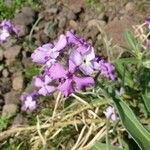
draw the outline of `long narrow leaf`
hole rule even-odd
[[[138,145],[141,149],[142,150],[149,150],[150,146],[150,134],[142,125],[138,120],[131,109],[130,108],[121,98],[116,98],[113,94],[112,97],[113,95],[113,100],[116,106],[118,111],[123,124],[124,125],[126,129]]]

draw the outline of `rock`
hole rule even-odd
[[[0,61],[4,60],[3,59],[4,52],[1,48],[0,50]]]
[[[49,12],[51,14],[56,14],[58,12],[58,8],[57,7],[53,7],[51,8],[50,8],[46,11]]]
[[[5,68],[2,72],[3,77],[7,78],[9,74],[8,70],[6,69]]]
[[[60,28],[64,28],[66,24],[67,20],[65,17],[60,17],[58,27]]]
[[[5,58],[7,59],[14,60],[18,54],[19,54],[21,50],[21,46],[17,45],[15,45],[7,49],[4,53]]]
[[[125,7],[125,9],[128,13],[130,11],[134,11],[135,7],[135,3],[133,2],[128,2]]]
[[[16,114],[18,115],[14,118],[12,125],[14,127],[27,124],[27,119],[22,116],[24,115],[20,114]]]
[[[13,104],[7,104],[9,105],[4,105],[3,108],[2,113],[2,117],[15,115],[17,111],[17,105]]]
[[[75,13],[79,13],[83,7],[84,5],[84,0],[62,0],[65,5],[69,7],[67,8],[69,8]]]
[[[2,78],[0,81],[0,90],[2,94],[4,94],[10,91],[12,87],[12,85],[11,80],[8,78]]]
[[[18,37],[20,37],[24,36],[28,34],[28,30],[26,26],[24,25],[16,25],[16,26],[19,30]]]
[[[77,22],[73,20],[71,20],[69,21],[69,25],[70,25],[72,29],[77,30],[78,26]]]
[[[32,24],[34,20],[34,16],[35,14],[31,8],[29,7],[23,7],[21,11],[21,12],[16,13],[14,17],[13,22],[17,25],[28,25]]]
[[[20,93],[15,91],[10,91],[12,92],[9,92],[4,95],[5,103],[6,104],[17,104],[15,105],[19,104],[20,100]]]
[[[46,34],[42,33],[44,34],[40,34],[40,41],[43,43],[48,43],[50,39],[49,38]]]
[[[106,24],[106,22],[102,20],[92,19],[93,20],[89,20],[87,24],[88,28],[93,27],[94,26],[95,28],[97,24],[98,25],[102,27],[104,27]]]
[[[35,16],[35,12],[33,11],[31,7],[23,7],[22,9],[22,13],[26,16],[30,17],[34,17]]]
[[[22,90],[23,86],[23,77],[21,73],[15,73],[17,74],[13,75],[12,86],[14,90]]]
[[[55,38],[56,36],[56,30],[58,26],[59,25],[55,22],[52,21],[48,22],[46,25],[45,23],[44,33],[50,37],[51,38]]]
[[[68,20],[75,20],[76,18],[76,16],[74,12],[70,10],[69,12],[68,10],[67,16],[66,16]]]

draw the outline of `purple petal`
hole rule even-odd
[[[45,88],[46,88],[48,93],[51,93],[55,91],[55,87],[53,86],[47,86],[49,85],[45,86]]]
[[[77,51],[83,55],[88,52],[89,52],[89,51],[91,47],[92,46],[90,46],[86,44],[87,45],[82,44],[81,43],[77,49]]]
[[[45,75],[45,84],[47,84],[51,82],[53,80],[47,75]]]
[[[65,96],[69,96],[70,94],[74,92],[74,90],[72,85],[72,81],[73,80],[70,79],[66,80],[62,85],[61,83],[58,87],[58,90]]]
[[[47,54],[43,51],[35,50],[35,52],[31,55],[32,61],[38,63],[43,64],[48,60],[44,58],[48,57],[47,56]]]
[[[1,42],[5,41],[6,41],[6,40],[10,35],[8,31],[4,29],[1,30],[0,28],[0,41],[3,41]]]
[[[81,54],[77,51],[72,51],[70,54],[69,59],[77,66],[79,66],[82,62],[82,58]]]
[[[83,63],[83,64],[79,66],[79,68],[82,72],[82,73],[86,75],[90,75],[94,72],[94,68],[92,64],[93,63],[89,63],[87,64]]]
[[[55,63],[56,63],[56,59],[49,59],[46,63],[47,66],[50,67]]]
[[[66,76],[66,71],[63,66],[63,65],[57,63],[53,65],[52,66],[49,71],[50,75],[53,79],[65,78]]]
[[[57,51],[59,51],[66,47],[67,43],[67,41],[66,36],[62,34],[62,36],[61,34],[57,43],[56,42],[54,49]]]
[[[72,32],[68,31],[66,32],[66,36],[67,38],[69,43],[77,44],[78,43],[78,39]]]
[[[79,90],[83,89],[85,87],[89,87],[94,85],[94,83],[95,83],[93,78],[91,77],[85,77],[81,78],[81,77],[74,76],[73,80],[74,80],[76,84],[76,88]]]
[[[89,52],[85,53],[87,54],[83,56],[85,57],[87,61],[90,61],[95,59],[95,55],[94,50],[92,47]]]
[[[44,83],[40,77],[34,77],[34,84],[36,87],[40,87],[44,86]]]
[[[47,89],[43,86],[38,92],[40,95],[46,96],[48,93]]]
[[[69,61],[69,72],[74,73],[76,69],[77,66],[70,60]]]

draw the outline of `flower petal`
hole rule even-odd
[[[70,60],[69,61],[69,72],[74,73],[76,69],[77,66]]]
[[[58,87],[58,90],[65,96],[69,96],[70,94],[74,92],[74,90],[72,85],[72,81],[73,80],[70,79],[66,80],[62,85],[61,83]]]
[[[67,44],[67,41],[66,36],[62,34],[63,35],[60,35],[58,42],[55,44],[54,51],[59,51],[63,49],[63,47],[64,49]]]
[[[47,75],[45,75],[45,84],[47,84],[51,82],[53,80]]]
[[[55,91],[55,87],[53,86],[46,85],[45,88],[46,88],[48,93],[51,93]]]
[[[92,63],[87,63],[89,64],[84,63],[83,64],[79,66],[79,68],[82,72],[83,74],[87,75],[91,75],[94,71],[94,66],[93,68]]]
[[[94,85],[94,79],[91,77],[85,77],[81,78],[81,77],[74,76],[73,80],[74,80],[76,84],[76,88],[79,90],[83,89],[85,87],[89,87]]]
[[[77,51],[72,51],[70,54],[69,59],[77,66],[79,66],[82,62],[82,58],[81,54]]]
[[[50,69],[49,70],[50,75],[52,78],[53,79],[65,78],[66,76],[66,71],[63,66],[63,65],[57,63],[53,65],[52,65]]]
[[[48,93],[47,89],[44,87],[43,87],[37,92],[41,95],[46,96]]]
[[[37,87],[41,87],[45,84],[44,83],[40,77],[34,77],[34,85]]]

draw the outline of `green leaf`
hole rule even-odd
[[[144,101],[144,103],[149,113],[150,111],[150,91],[148,94],[146,91],[145,95],[142,95],[142,97]]]
[[[94,146],[93,146],[91,150],[106,150],[107,148],[106,144],[98,142],[96,142]],[[111,150],[125,150],[125,149],[114,147],[116,146],[109,145],[110,149]]]
[[[130,64],[132,59],[127,59],[129,60],[118,60],[115,62],[115,66],[118,73],[124,83],[122,84],[124,85],[128,85],[129,87],[133,87],[134,82],[133,81],[131,73],[126,69],[128,68],[125,68],[126,63],[127,64]]]
[[[140,48],[140,46],[137,40],[130,31],[126,31],[125,34],[125,36],[128,42],[131,47],[131,50],[135,52],[139,52]]]
[[[150,134],[142,125],[138,120],[131,109],[130,108],[121,98],[117,98],[113,95],[111,94],[112,97],[118,111],[123,124],[128,132],[132,137],[138,145],[142,150],[149,150],[150,146]]]

